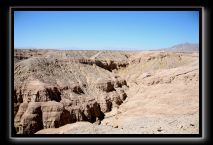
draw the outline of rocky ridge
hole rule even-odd
[[[92,133],[104,133],[101,129],[105,128],[107,133],[182,133],[196,133],[198,128],[198,96],[199,70],[198,57],[197,53],[186,54],[171,52],[139,52],[85,51],[66,51],[44,50],[17,50],[14,54],[14,116],[14,124],[17,133],[21,134],[46,133],[75,133],[74,129],[67,131],[63,130],[67,123],[70,129],[75,126],[80,129],[77,132],[87,133],[84,128],[85,124],[80,122],[86,121],[94,124],[87,126],[93,130],[99,130]],[[190,122],[183,122],[187,117]],[[164,126],[173,121],[172,125]],[[150,129],[150,126],[153,126],[156,130]],[[164,114],[159,110],[165,110]],[[183,91],[187,95],[182,95]],[[190,118],[187,114],[192,114]],[[164,102],[169,98],[170,101]],[[192,99],[191,103],[182,103],[185,102],[190,102]],[[165,89],[169,86],[170,89]],[[140,129],[137,128],[142,125]]]
[[[68,61],[64,59],[43,57],[33,56],[32,57],[21,60],[14,65],[14,107],[15,105],[14,112],[15,118],[14,123],[17,133],[30,134],[42,129],[49,128],[56,128],[69,123],[73,123],[77,121],[88,121],[92,123],[99,122],[104,118],[104,113],[111,111],[112,108],[120,105],[127,97],[125,91],[128,87],[126,81],[111,73],[111,65],[101,65],[95,63],[91,64],[92,61],[88,61],[87,59],[77,59],[74,61]]]

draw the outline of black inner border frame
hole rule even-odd
[[[50,137],[57,137],[61,138],[68,137],[70,138],[75,137],[80,137],[78,138],[85,137],[114,137],[112,138],[120,137],[124,138],[127,137],[136,138],[151,137],[149,138],[157,137],[166,138],[164,137],[188,138],[186,137],[198,138],[202,137],[203,133],[202,116],[203,116],[202,111],[203,108],[202,103],[203,102],[202,97],[202,43],[202,15],[203,15],[201,7],[146,7],[136,6],[130,7],[124,6],[118,7],[120,6],[111,7],[113,6],[103,6],[93,7],[85,6],[61,7],[47,7],[49,6],[41,8],[37,7],[11,7],[11,36],[11,55],[11,59],[10,57],[11,63],[11,94],[10,98],[12,98],[14,91],[13,93],[14,87],[14,54],[14,11],[199,11],[199,134],[35,134],[29,135],[19,134],[15,134],[13,128],[9,128],[11,131],[11,138],[16,137],[20,138],[25,137],[41,138]],[[13,113],[14,105],[12,101],[12,99],[9,103],[9,106],[12,106],[10,114],[11,124],[8,126],[13,126],[14,122],[14,118]]]

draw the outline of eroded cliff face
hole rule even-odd
[[[87,59],[77,59],[73,61],[73,59],[46,58],[44,57],[31,57],[15,63],[14,68],[14,117],[14,124],[17,133],[24,134],[31,134],[36,132],[39,130],[47,128],[57,128],[66,124],[81,121],[87,121],[93,123],[97,122],[99,124],[104,117],[104,113],[111,111],[113,107],[118,107],[127,97],[125,90],[128,89],[127,82],[123,79],[115,75],[111,71],[118,68],[116,67],[112,67],[110,63],[101,62],[99,63],[95,60],[88,61]],[[115,65],[120,65],[120,63]]]
[[[178,118],[169,118],[177,121],[179,117],[183,119],[178,122],[184,122],[184,118],[180,112],[195,114],[195,119],[187,119],[195,121],[199,106],[198,99],[199,71],[198,56],[193,54],[158,52],[120,52],[88,51],[69,51],[37,50],[27,50],[23,51],[19,50],[15,51],[13,104],[14,102],[14,125],[15,129],[18,134],[33,134],[42,130],[47,130],[55,128],[60,128],[68,124],[73,124],[84,121],[93,123],[92,127],[101,128],[96,126],[101,124],[103,128],[115,130],[118,128],[121,133],[153,133],[153,130],[143,130],[147,127],[150,128],[149,124],[144,125],[147,120],[146,114],[157,116],[160,114],[168,114],[157,118],[152,119],[148,118],[150,123],[154,120],[163,122],[164,118],[171,117],[172,114],[179,114]],[[170,133],[178,133],[173,130],[180,130],[174,127]],[[143,128],[137,129],[141,124],[143,124]],[[170,103],[165,105],[165,101]],[[185,94],[189,96],[184,98]],[[181,103],[183,107],[179,107]],[[187,104],[186,102],[192,102]],[[157,124],[151,124],[153,126]]]

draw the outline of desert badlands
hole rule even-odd
[[[16,134],[199,134],[199,51],[192,52],[156,51],[108,51],[102,50],[98,51],[94,50],[59,50],[37,49],[14,49],[14,79],[13,102],[14,126]]]

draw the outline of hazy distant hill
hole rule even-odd
[[[178,44],[173,46],[169,48],[160,49],[163,50],[167,51],[182,52],[198,52],[199,50],[199,44],[188,43],[184,43],[182,44]]]

